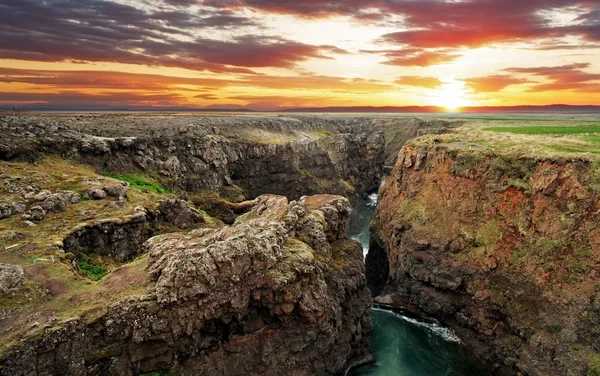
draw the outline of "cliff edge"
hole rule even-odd
[[[424,141],[411,142],[403,148],[392,172],[382,189],[372,229],[373,234],[370,254],[367,259],[367,275],[373,288],[397,303],[438,318],[453,328],[468,346],[499,375],[529,374],[534,375],[596,375],[600,361],[600,208],[594,163],[587,158],[563,157],[538,157],[505,153],[493,148],[451,140],[445,144],[433,136]]]
[[[69,302],[76,310],[67,315],[52,315],[49,307],[41,307],[33,325],[25,325],[31,314],[12,319],[13,328],[4,328],[0,367],[0,375],[131,375],[162,370],[184,375],[314,375],[341,374],[353,360],[369,358],[368,334],[371,326],[370,308],[371,298],[366,286],[361,245],[344,235],[352,208],[347,199],[337,196],[317,195],[290,202],[283,196],[259,196],[249,212],[237,218],[233,225],[216,229],[202,228],[186,233],[170,233],[151,238],[143,245],[148,254],[114,271],[94,289],[71,296]],[[127,288],[136,283],[136,290]]]

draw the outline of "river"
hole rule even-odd
[[[371,334],[371,346],[376,363],[360,366],[348,372],[347,376],[473,376],[486,375],[477,362],[460,343],[459,338],[449,329],[444,327],[434,320],[422,317],[416,317],[396,309],[379,305],[373,305],[372,310],[374,328]],[[350,233],[352,238],[362,243],[364,255],[368,252],[370,236],[369,224],[374,215],[377,199],[377,193],[372,193],[359,206],[357,214],[350,227]]]

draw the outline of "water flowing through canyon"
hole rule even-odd
[[[373,323],[374,327],[371,336],[371,344],[375,363],[363,365],[350,371],[347,376],[466,376],[485,375],[476,361],[461,344],[459,338],[449,329],[441,325],[434,320],[422,317],[418,317],[386,306],[375,304],[372,309]],[[365,256],[368,251],[370,237],[369,224],[374,215],[377,202],[377,193],[372,193],[364,200],[359,205],[353,222],[350,227],[351,237],[362,243]]]

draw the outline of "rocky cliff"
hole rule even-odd
[[[361,194],[378,186],[383,167],[384,149],[383,133],[376,130],[371,119],[327,119],[311,117],[284,117],[168,115],[149,115],[119,114],[89,115],[55,115],[12,117],[0,117],[0,130],[3,135],[0,145],[0,160],[23,160],[32,162],[45,155],[54,155],[94,166],[102,174],[141,172],[152,176],[169,189],[188,192],[205,190],[218,191],[232,187],[242,191],[250,198],[266,193],[281,194],[291,199],[297,199],[303,195],[326,193],[338,194],[355,199]]]
[[[347,238],[345,232],[351,208],[347,199],[336,196],[318,195],[290,202],[282,196],[260,196],[249,212],[237,218],[233,225],[216,229],[199,229],[186,233],[171,233],[152,238],[145,243],[147,255],[114,271],[95,288],[85,290],[68,298],[68,312],[56,313],[58,303],[10,320],[11,327],[3,326],[0,375],[131,375],[162,370],[184,375],[322,375],[343,373],[352,360],[368,357],[368,333],[370,329],[370,294],[366,288],[361,244]]]
[[[465,343],[499,375],[597,375],[600,370],[600,205],[592,162],[582,159],[519,157],[456,142],[439,145],[412,143],[404,147],[390,176],[381,190],[376,216],[372,225],[373,233],[371,251],[367,260],[367,274],[373,288],[392,301],[438,318],[455,329]]]

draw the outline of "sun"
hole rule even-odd
[[[445,108],[449,112],[457,111],[461,107],[471,106],[472,102],[468,97],[468,95],[465,90],[465,82],[457,81],[452,78],[446,80],[442,80],[444,83],[438,88],[433,91],[431,95],[431,102],[433,105]]]

